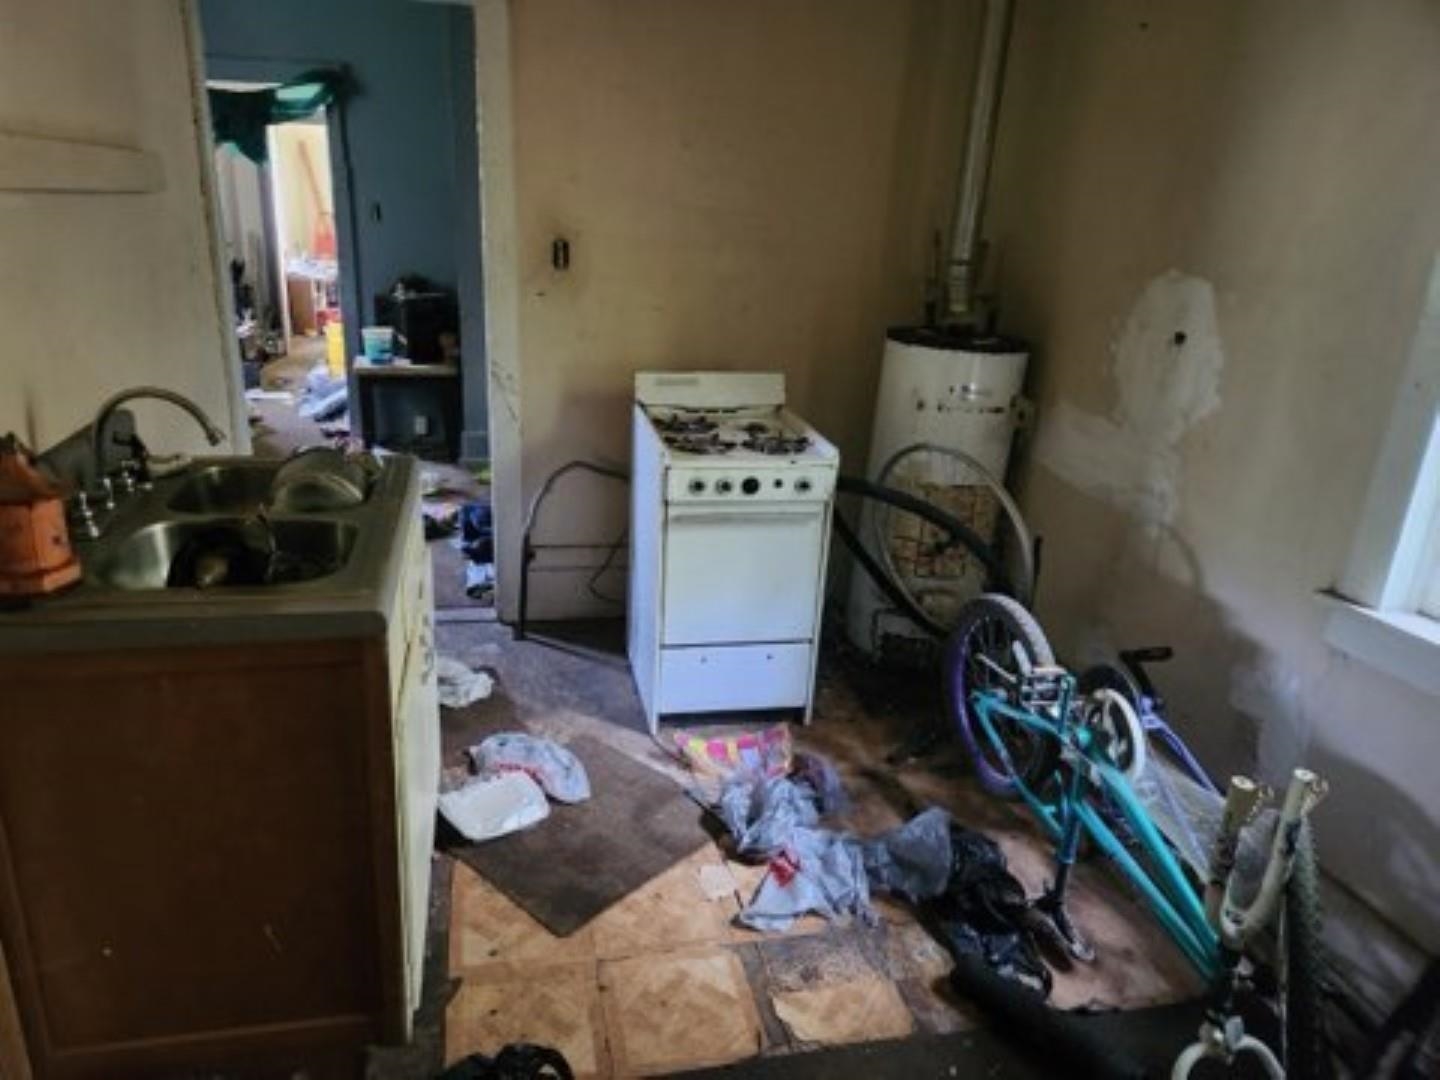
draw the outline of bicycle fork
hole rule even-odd
[[[1094,950],[1082,936],[1070,917],[1066,905],[1066,896],[1070,875],[1077,857],[1082,825],[1078,808],[1084,785],[1083,767],[1077,764],[1071,771],[1064,797],[1061,802],[1063,809],[1060,840],[1056,852],[1056,876],[1051,885],[1034,903],[1035,909],[1046,917],[1060,937],[1067,952],[1074,958],[1083,962],[1091,962],[1095,956]]]

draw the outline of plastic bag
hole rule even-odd
[[[523,772],[502,775],[476,778],[457,790],[440,795],[438,801],[441,814],[467,839],[473,842],[488,840],[528,827],[549,816],[549,805],[541,788]]]
[[[862,846],[865,869],[871,884],[914,902],[938,896],[945,891],[952,870],[951,818],[944,809],[932,807],[876,839],[864,842]]]
[[[494,681],[488,673],[473,670],[459,660],[441,655],[436,658],[438,693],[440,704],[450,708],[463,708],[476,701],[488,698],[493,691]]]
[[[579,759],[568,749],[550,740],[522,733],[502,733],[491,736],[467,751],[473,768],[482,775],[518,772],[527,774],[535,780],[549,797],[564,803],[577,803],[590,798],[591,791],[588,775]]]
[[[780,777],[790,773],[792,758],[792,740],[789,727],[782,723],[766,729],[713,738],[675,733],[676,750],[698,778],[725,779],[742,775],[752,777]]]

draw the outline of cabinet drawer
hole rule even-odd
[[[730,709],[805,707],[809,696],[811,659],[810,643],[778,643],[761,645],[703,646],[664,649],[661,653],[658,711],[662,713],[700,712]]]

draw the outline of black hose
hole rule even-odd
[[[1037,992],[999,975],[976,956],[958,955],[949,981],[957,994],[976,1003],[988,1015],[996,1032],[1009,1039],[1014,1047],[1044,1067],[1045,1074],[1093,1080],[1137,1080],[1147,1075],[1145,1068],[1087,1026],[1085,1021],[1049,1007]]]

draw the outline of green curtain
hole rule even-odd
[[[251,91],[239,91],[212,89],[208,91],[214,137],[216,145],[231,145],[258,165],[267,160],[266,127],[273,124],[302,119],[343,99],[351,88],[345,72],[321,69],[307,72],[291,81],[276,87]]]

